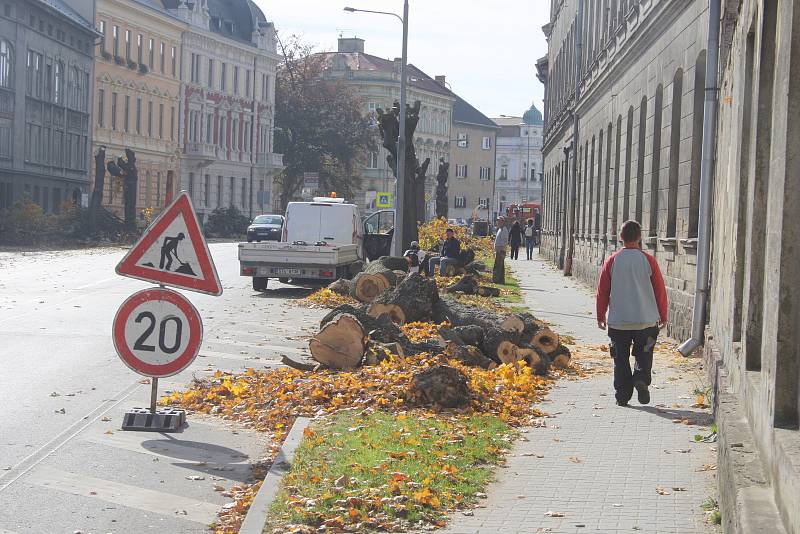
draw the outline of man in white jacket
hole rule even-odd
[[[506,250],[509,240],[509,231],[505,224],[506,222],[503,216],[497,217],[497,229],[494,244],[495,255],[493,273],[493,283],[505,284],[505,263]]]

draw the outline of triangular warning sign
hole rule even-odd
[[[222,294],[222,288],[205,239],[200,229],[190,198],[187,193],[182,192],[170,206],[156,218],[136,244],[132,247],[115,269],[119,275],[218,296]]]

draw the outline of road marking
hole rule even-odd
[[[28,481],[39,486],[57,490],[79,496],[99,499],[103,501],[204,524],[213,523],[221,506],[214,504],[172,494],[142,488],[87,476],[83,476],[47,467],[40,467],[30,474]],[[175,515],[179,510],[181,515]]]
[[[109,400],[102,403],[96,408],[64,430],[41,447],[0,475],[0,483],[5,478],[12,477],[0,487],[0,492],[3,491],[45,459],[51,455],[76,436],[99,419],[106,413],[124,401],[142,385],[138,382],[134,382]]]
[[[100,285],[113,280],[119,280],[119,276],[114,276],[116,277],[111,277],[80,286],[67,291],[78,291],[82,290],[87,289],[94,286]]]

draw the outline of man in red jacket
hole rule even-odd
[[[648,387],[651,382],[651,373],[654,347],[660,330],[667,322],[668,299],[663,278],[655,258],[641,250],[641,227],[637,221],[627,221],[622,225],[621,236],[625,246],[606,260],[601,273],[596,294],[596,306],[598,326],[602,329],[608,328],[608,334],[611,340],[611,354],[614,360],[614,382],[617,404],[625,407],[636,388],[640,404],[647,404],[651,401]],[[635,362],[633,373],[630,366],[631,345]]]

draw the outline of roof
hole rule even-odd
[[[262,24],[266,24],[267,20],[260,8],[251,0],[205,0],[210,16],[220,22],[216,27],[213,23],[210,28],[212,32],[240,41],[253,44],[252,34]],[[165,8],[175,11],[184,0],[163,0]],[[138,0],[158,8],[162,0]],[[186,4],[191,4],[201,0],[194,0]]]
[[[498,125],[474,107],[457,95],[456,95],[456,100],[453,106],[453,121],[455,122],[466,123],[489,127],[490,128],[498,128]]]
[[[507,126],[520,126],[524,124],[523,117],[510,117],[506,116],[506,117],[495,118],[491,119],[498,125],[502,127]]]
[[[526,125],[543,125],[543,119],[542,114],[536,107],[533,103],[530,108],[525,112],[523,116],[523,120]]]
[[[332,67],[337,56],[343,58],[347,67],[353,71],[375,71],[389,73],[395,73],[394,61],[385,59],[365,53],[355,52],[322,52],[317,54],[325,58],[326,65]],[[411,64],[407,65],[410,82],[409,85],[418,89],[443,95],[454,97],[456,96],[451,91],[418,68]]]
[[[96,33],[93,24],[82,16],[63,0],[36,0],[41,4],[50,8],[51,9],[56,11],[77,25]]]

